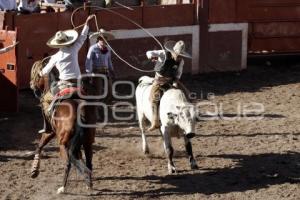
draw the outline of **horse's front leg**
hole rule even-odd
[[[36,178],[39,174],[40,162],[40,158],[43,147],[48,144],[51,139],[55,137],[55,133],[49,133],[51,134],[45,133],[43,133],[38,146],[35,152],[34,159],[32,163],[31,172],[31,178]]]
[[[167,155],[168,161],[168,172],[169,174],[176,173],[177,171],[172,159],[173,159],[173,153],[174,151],[172,145],[170,134],[170,130],[166,127],[162,126],[161,129],[162,134],[164,143],[164,148]]]
[[[192,149],[192,145],[190,141],[190,139],[189,139],[185,136],[184,135],[185,147],[186,151],[189,157],[189,160],[191,169],[198,169],[198,167],[195,159],[194,158]]]

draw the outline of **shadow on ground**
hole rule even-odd
[[[125,195],[137,197],[148,196],[154,198],[171,195],[186,195],[200,193],[208,195],[211,194],[221,194],[233,192],[243,192],[249,190],[257,190],[267,188],[272,185],[276,185],[288,183],[293,184],[300,184],[300,162],[299,164],[300,157],[299,153],[290,152],[285,154],[270,154],[248,155],[212,155],[207,157],[216,158],[230,159],[236,162],[235,166],[226,168],[212,169],[200,169],[200,171],[190,172],[192,173],[185,172],[182,174],[166,176],[166,177],[151,175],[153,176],[135,177],[130,176],[114,177],[99,177],[94,181],[113,180],[121,181],[123,180],[146,181],[150,182],[155,185],[160,184],[168,185],[169,187],[163,186],[165,187],[158,186],[160,189],[151,189],[144,191],[121,191],[104,189],[97,192],[94,196],[111,195]]]

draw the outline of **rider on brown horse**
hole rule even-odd
[[[73,30],[59,31],[47,42],[47,45],[52,48],[59,48],[59,51],[51,57],[48,63],[42,70],[39,74],[40,76],[44,76],[50,73],[50,72],[55,66],[59,73],[59,81],[51,85],[51,94],[55,95],[63,89],[76,86],[77,82],[81,75],[80,68],[78,62],[78,53],[87,37],[88,32],[89,28],[88,23],[94,16],[89,16],[86,21],[85,25],[79,37],[77,31]],[[44,128],[38,132],[43,133],[51,131],[51,127],[47,120],[46,121],[45,111],[43,111],[44,123]],[[52,96],[47,94],[44,96]]]

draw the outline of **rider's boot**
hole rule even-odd
[[[51,128],[50,124],[47,122],[46,117],[44,113],[44,111],[42,111],[43,121],[43,129],[42,129],[37,132],[41,134],[46,133],[50,133],[52,131]]]
[[[152,131],[160,127],[159,117],[158,114],[158,102],[154,102],[156,101],[152,102],[152,113],[151,126],[148,130],[148,131]]]

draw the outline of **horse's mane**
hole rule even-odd
[[[51,57],[47,57],[46,59],[36,61],[33,65],[31,70],[30,83],[30,88],[32,89],[34,88],[37,81],[39,77],[39,73],[46,65],[49,62],[50,58]],[[52,82],[57,80],[58,78],[58,73],[56,69],[57,68],[53,68],[49,74],[48,77],[49,84],[50,86]]]

